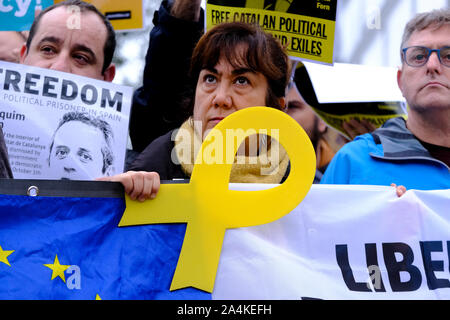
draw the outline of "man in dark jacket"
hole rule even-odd
[[[143,77],[143,85],[134,92],[129,131],[134,152],[140,152],[155,139],[171,130],[179,127],[188,116],[188,112],[182,108],[185,88],[189,81],[188,77],[190,60],[194,46],[203,33],[203,12],[200,7],[201,0],[175,0],[172,4],[166,0],[161,3],[159,10],[155,12],[153,21],[155,25],[150,34],[150,40],[146,58],[146,62]]]

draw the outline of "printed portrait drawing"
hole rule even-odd
[[[49,169],[49,178],[54,179],[83,180],[91,180],[100,177],[114,175],[114,155],[112,150],[113,142],[113,132],[111,127],[107,122],[96,117],[91,116],[85,112],[67,112],[61,119],[53,135],[49,149],[48,165]]]

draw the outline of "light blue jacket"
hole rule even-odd
[[[338,184],[389,185],[393,183],[404,186],[408,189],[430,190],[435,189],[450,189],[450,168],[444,163],[432,157],[428,152],[407,128],[403,118],[396,118],[387,121],[382,128],[376,130],[371,134],[366,134],[356,137],[355,140],[343,146],[335,156],[329,165],[322,179],[320,184]]]

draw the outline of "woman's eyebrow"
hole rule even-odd
[[[217,68],[216,70],[214,67],[205,67],[201,70],[203,70],[213,73],[218,74]]]
[[[233,75],[240,75],[246,73],[256,73],[255,71],[249,68],[237,68],[239,69],[234,69],[232,72]]]

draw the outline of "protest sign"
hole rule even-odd
[[[294,76],[294,81],[303,98],[327,124],[348,138],[347,134],[343,128],[343,123],[352,119],[368,121],[376,127],[380,127],[383,123],[389,119],[400,116],[406,117],[406,102],[396,82],[396,68],[337,63],[332,66],[326,66],[308,62],[297,64]]]
[[[101,176],[117,174],[123,172],[132,92],[132,88],[111,83],[52,70],[4,62],[0,62],[0,119],[14,177],[21,179],[34,178],[90,180]]]
[[[333,65],[333,54],[337,0],[321,0],[307,1],[295,0],[291,1],[281,0],[274,1],[254,0],[208,0],[206,7],[206,26],[208,30],[213,26],[223,22],[237,21],[251,23],[258,23],[264,30],[273,34],[285,46],[290,57],[295,60],[306,60]]]
[[[30,29],[32,24],[35,17],[35,13],[53,4],[53,0],[13,0],[9,1],[0,1],[0,31],[26,31]]]
[[[295,299],[450,299],[450,275],[449,271],[450,247],[450,218],[448,214],[450,199],[450,190],[419,191],[410,189],[399,199],[393,187],[350,185],[313,185],[307,196],[297,208],[283,218],[266,225],[229,230],[226,233],[214,291],[212,295],[213,299]],[[254,190],[256,186],[243,184],[230,187],[234,190]],[[259,188],[270,188],[270,186],[259,186]]]
[[[125,208],[123,188],[119,183],[78,181],[0,180],[0,230],[0,299],[186,299],[255,299],[450,299],[449,257],[450,253],[450,220],[447,213],[450,199],[448,190],[423,191],[409,190],[399,199],[394,188],[379,186],[313,185],[305,199],[287,215],[271,224],[226,230],[213,294],[191,288],[170,291],[170,286],[182,246],[186,225],[182,223],[121,227],[117,227]],[[230,190],[243,194],[279,186],[256,184],[230,184]],[[40,192],[37,196],[26,196],[31,186]]]
[[[129,226],[147,224],[187,222],[187,230],[180,257],[171,286],[171,290],[192,286],[208,292],[212,292],[225,229],[262,224],[273,221],[290,212],[306,195],[313,181],[316,161],[313,147],[306,133],[295,120],[284,112],[273,108],[263,107],[250,107],[234,112],[218,123],[206,136],[196,156],[194,168],[188,184],[166,184],[161,186],[156,198],[143,204],[133,201],[127,196],[127,207],[119,226]],[[289,175],[283,183],[272,190],[266,190],[250,193],[231,192],[228,187],[232,167],[238,148],[244,140],[257,133],[266,135],[278,140],[289,157],[290,165]],[[274,170],[269,172],[262,169],[259,174],[264,175],[274,174]],[[271,157],[278,157],[278,152],[273,147]],[[175,199],[183,199],[183,201],[172,201]]]
[[[100,0],[85,0],[85,1],[94,5],[109,19],[115,31],[125,31],[142,30],[144,27],[144,7],[143,0],[127,0],[129,1],[113,0],[106,1]],[[53,2],[58,3],[64,1],[62,0],[56,0]]]

